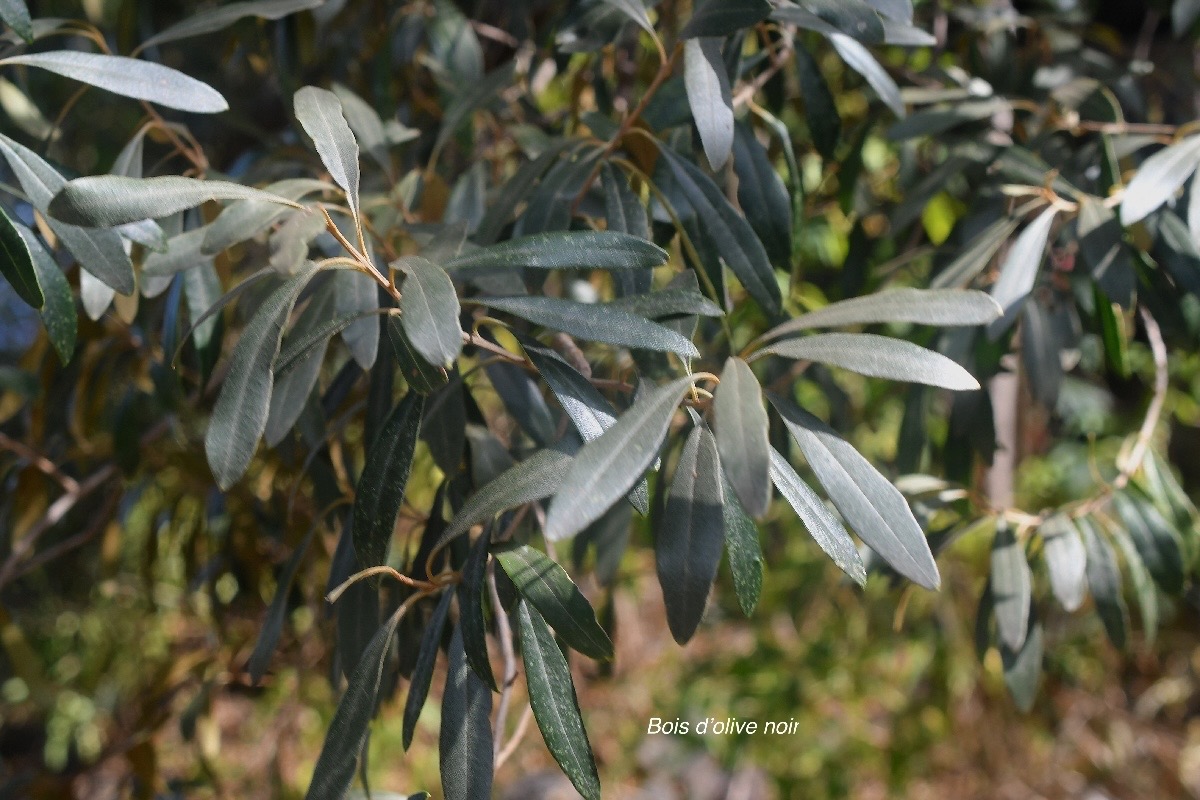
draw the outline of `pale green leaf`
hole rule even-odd
[[[926,290],[911,288],[901,288],[840,301],[797,317],[770,330],[763,338],[776,338],[807,329],[816,328],[889,323],[911,323],[935,326],[972,326],[993,322],[1003,311],[993,298],[981,291],[952,289]]]
[[[392,265],[405,273],[400,303],[401,321],[408,339],[419,354],[432,365],[449,368],[462,350],[463,332],[459,321],[460,307],[454,286],[446,272],[439,266],[419,256],[409,256],[401,259]]]
[[[756,377],[746,362],[731,356],[726,361],[714,399],[717,445],[724,469],[742,505],[751,516],[760,517],[766,513],[770,500],[770,488],[769,423],[761,389]]]
[[[943,355],[903,340],[873,334],[855,333],[827,333],[780,341],[760,350],[756,356],[777,355],[797,360],[824,363],[874,377],[919,383],[961,391],[980,389],[979,382],[957,363]]]
[[[334,93],[316,87],[306,86],[297,91],[294,97],[294,109],[297,119],[312,141],[325,167],[335,182],[345,191],[348,205],[357,220],[359,213],[359,195],[360,173],[358,143],[344,116],[341,102]]]
[[[731,89],[728,75],[722,55],[720,37],[688,38],[684,44],[684,80],[690,108],[710,166],[715,170],[721,169],[729,158],[733,144],[734,124]]]

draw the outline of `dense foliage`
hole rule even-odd
[[[775,534],[805,532],[853,584],[886,584],[900,621],[916,587],[939,588],[939,558],[958,542],[988,542],[974,634],[980,655],[996,650],[1015,706],[1034,708],[1048,647],[1047,620],[1089,617],[1122,649],[1136,629],[1150,643],[1196,575],[1196,511],[1170,457],[1168,431],[1185,440],[1196,420],[1194,349],[1200,325],[1200,193],[1192,188],[1200,154],[1188,98],[1151,68],[1152,47],[1169,66],[1200,7],[1178,0],[1166,18],[1151,8],[1129,44],[1070,2],[1018,11],[1007,4],[912,4],[906,0],[614,0],[490,3],[269,0],[203,6],[181,18],[160,3],[85,3],[90,22],[6,0],[0,103],[4,110],[0,270],[8,281],[0,369],[0,581],[4,727],[47,718],[39,757],[51,771],[125,752],[147,793],[157,780],[143,736],[163,713],[156,696],[126,713],[121,739],[96,721],[119,716],[109,668],[136,646],[162,675],[155,694],[201,683],[185,714],[192,735],[214,685],[262,686],[282,658],[322,668],[283,641],[334,637],[329,677],[341,693],[307,795],[340,799],[361,771],[375,713],[399,713],[405,749],[421,725],[436,725],[444,796],[485,798],[531,714],[552,757],[584,798],[602,795],[571,662],[614,658],[613,588],[637,548],[650,550],[671,636],[684,645],[702,630],[715,582],[751,617],[769,580]],[[105,620],[143,603],[203,621],[210,637],[237,642],[224,661],[169,652],[150,630],[107,636]],[[91,664],[44,653],[82,640]],[[261,617],[252,641],[235,621],[248,613]],[[8,786],[27,790],[32,773],[14,769]]]

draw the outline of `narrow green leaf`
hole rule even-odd
[[[206,234],[200,251],[206,255],[213,255],[250,238],[263,231],[290,211],[289,207],[277,201],[249,199],[235,202],[225,207],[211,223],[205,226]],[[269,194],[290,201],[298,201],[309,194],[336,190],[333,185],[326,182],[306,178],[302,179],[287,179],[269,184],[262,190]]]
[[[986,268],[999,249],[1017,229],[1019,223],[1017,219],[1005,216],[990,225],[970,242],[955,259],[933,278],[930,284],[930,290],[949,290],[967,285]]]
[[[1127,226],[1142,220],[1169,200],[1196,170],[1200,163],[1200,136],[1190,136],[1156,152],[1142,163],[1124,191],[1120,208],[1121,223]]]
[[[245,17],[252,16],[270,20],[277,20],[294,13],[320,7],[326,0],[256,0],[249,2],[234,2],[198,13],[165,29],[146,40],[139,46],[140,50],[221,30]]]
[[[456,627],[452,636],[449,653],[449,667],[442,703],[439,755],[440,769],[445,800],[479,800],[492,797],[494,747],[490,719],[492,707],[491,692],[468,666],[465,656],[462,627]]]
[[[743,508],[727,478],[724,474],[722,488],[725,501],[722,508],[725,543],[736,595],[743,613],[748,617],[753,614],[760,596],[763,576],[763,558],[757,526]]]
[[[722,39],[713,37],[687,38],[684,44],[684,81],[690,108],[709,164],[715,170],[721,169],[728,159],[733,145],[734,123],[731,89],[721,50]]]
[[[114,175],[102,175],[79,178],[66,183],[50,202],[47,210],[50,215],[70,224],[88,227],[110,227],[152,218],[164,217],[214,200],[256,200],[300,208],[294,201],[260,190],[225,181],[212,181],[173,176],[138,179]]]
[[[475,85],[466,87],[446,109],[434,145],[435,152],[440,151],[445,144],[457,131],[459,127],[473,112],[494,99],[505,89],[511,85],[516,64],[515,60],[511,60],[494,69]]]
[[[752,26],[764,19],[772,12],[771,4],[765,0],[705,0],[697,4],[690,19],[680,33],[680,38],[705,37],[722,37]]]
[[[220,93],[206,84],[169,67],[128,57],[72,51],[49,51],[39,53],[10,56],[0,61],[0,65],[16,64],[40,68],[121,95],[184,111],[196,113],[218,113],[228,109],[228,105]]]
[[[1033,289],[1044,255],[1049,234],[1057,212],[1055,206],[1050,206],[1022,231],[1010,249],[1001,268],[999,277],[990,292],[993,298],[1003,308],[1003,316],[989,324],[988,335],[995,341],[1015,320],[1021,308],[1021,304]]]
[[[391,347],[404,379],[413,390],[427,395],[436,392],[448,383],[449,377],[446,369],[432,365],[424,358],[419,355],[407,336],[399,319],[392,315],[387,321],[386,329]]]
[[[1107,528],[1122,556],[1137,600],[1146,644],[1151,646],[1156,638],[1159,622],[1159,607],[1157,591],[1145,561],[1129,532],[1118,524]]]
[[[715,437],[702,425],[695,425],[685,442],[669,489],[664,513],[655,533],[656,569],[666,605],[667,621],[677,643],[684,644],[692,638],[702,617],[719,565],[724,539],[723,493],[720,462]]]
[[[603,269],[614,270],[651,268],[666,263],[668,259],[667,253],[656,245],[637,236],[615,231],[559,231],[520,237],[465,253],[448,261],[443,265],[448,272],[463,270],[564,269]]]
[[[1120,649],[1125,648],[1128,614],[1121,588],[1121,578],[1116,558],[1110,545],[1090,518],[1084,517],[1075,521],[1083,537],[1086,553],[1086,572],[1088,585],[1109,638],[1113,645]]]
[[[296,547],[280,571],[276,583],[276,589],[254,649],[247,663],[246,669],[250,676],[251,684],[257,686],[266,672],[277,646],[286,618],[289,598],[293,581],[301,563],[319,527],[317,524],[313,524],[303,539]]]
[[[791,264],[793,210],[786,186],[770,160],[767,151],[759,142],[749,124],[740,121],[736,126],[733,144],[734,168],[738,178],[737,193],[739,203],[752,227],[762,242],[772,262],[781,265]]]
[[[606,307],[623,310],[650,319],[659,320],[693,316],[718,317],[725,315],[723,310],[697,290],[688,288],[665,288],[642,294],[631,294],[609,302]],[[679,273],[686,276],[692,273]]]
[[[1126,492],[1120,492],[1113,496],[1113,504],[1133,541],[1142,560],[1155,582],[1165,591],[1173,595],[1178,595],[1182,589],[1184,577],[1184,566],[1178,535],[1167,521],[1153,505],[1141,498]]]
[[[805,108],[805,115],[814,144],[821,155],[827,162],[836,159],[836,149],[842,134],[842,126],[835,100],[826,80],[815,59],[798,40],[795,48],[797,69],[799,74],[801,93]]]
[[[621,12],[641,28],[652,36],[656,35],[652,24],[647,14],[645,6],[641,0],[603,0],[609,5]]]
[[[849,524],[868,545],[897,571],[925,588],[936,589],[940,583],[939,573],[927,540],[902,494],[847,442],[821,421],[783,398],[772,396],[771,400],[832,502]]]
[[[659,150],[665,157],[679,186],[726,263],[753,298],[770,314],[779,314],[782,303],[780,292],[771,263],[761,242],[746,219],[734,210],[715,183],[697,167],[663,145]]]
[[[1036,401],[1050,411],[1056,408],[1064,375],[1060,353],[1062,346],[1059,333],[1055,328],[1052,312],[1036,300],[1030,300],[1022,310],[1021,347],[1022,363],[1028,376],[1031,393]]]
[[[12,220],[4,210],[0,208],[0,272],[8,281],[19,297],[36,310],[43,309],[46,299],[38,279],[38,272],[28,246]]]
[[[752,517],[761,517],[766,513],[770,500],[770,488],[769,423],[760,385],[747,363],[738,358],[730,357],[726,361],[714,399],[717,445],[725,471],[741,503]]]
[[[205,438],[205,448],[209,464],[221,490],[227,490],[243,475],[251,460],[266,424],[273,385],[272,365],[279,350],[284,326],[300,293],[320,267],[311,262],[304,271],[285,282],[265,300],[243,332],[231,355],[230,366],[212,415]]]
[[[484,614],[486,573],[491,536],[490,527],[486,527],[472,544],[462,568],[461,579],[457,587],[460,615],[460,624],[464,643],[466,659],[471,669],[487,686],[496,691],[496,682],[492,672],[487,647],[487,625]],[[495,613],[503,613],[502,609],[494,609]]]
[[[824,363],[874,377],[919,383],[960,391],[976,390],[980,388],[978,381],[957,363],[941,354],[900,339],[864,333],[827,333],[780,341],[757,352],[756,356],[777,355],[792,359]]]
[[[888,73],[863,45],[846,34],[835,32],[827,36],[844,62],[863,77],[884,103],[898,117],[903,118],[907,113],[899,88]]]
[[[866,2],[884,17],[885,21],[889,19],[897,22],[909,24],[913,22],[914,9],[912,0],[866,0]]]
[[[1031,618],[1028,623],[1029,632],[1019,649],[1013,650],[1002,644],[1000,649],[1005,683],[1019,710],[1026,714],[1031,711],[1035,702],[1042,669],[1044,638],[1042,625],[1035,620]]]
[[[691,341],[680,334],[657,323],[605,304],[580,303],[560,298],[540,296],[477,298],[476,302],[504,311],[541,326],[566,333],[581,339],[640,349],[675,353],[686,358],[696,358],[700,353]]]
[[[294,111],[297,119],[312,141],[326,169],[335,182],[345,191],[348,204],[355,218],[359,217],[359,193],[360,175],[358,143],[343,114],[341,101],[330,91],[306,85],[295,93],[294,100]]]
[[[990,323],[1000,317],[1002,310],[993,298],[981,291],[952,289],[926,290],[910,288],[885,291],[837,302],[795,318],[770,330],[763,338],[776,338],[808,329],[817,328],[888,323],[911,323],[935,326],[971,326]]]
[[[819,18],[863,44],[882,44],[885,38],[884,26],[878,14],[865,0],[802,0],[802,5]]]
[[[582,720],[569,666],[546,623],[522,600],[516,607],[522,656],[533,714],[548,749],[576,789],[588,800],[600,800],[601,794],[594,758]]]
[[[377,440],[370,444],[365,465],[356,489],[353,516],[354,545],[359,565],[364,568],[385,564],[395,525],[410,473],[425,402],[423,395],[411,391],[399,402],[386,421]]]
[[[264,431],[264,439],[269,447],[275,447],[293,427],[318,380],[329,337],[320,330],[333,312],[333,298],[330,292],[321,292],[311,302],[289,333],[274,366],[275,376],[267,422]],[[296,355],[286,371],[279,367],[285,354],[292,358],[290,351],[295,349],[297,343],[313,338],[314,334],[318,335],[312,346]]]
[[[0,17],[24,42],[31,43],[34,39],[33,22],[26,4],[24,0],[0,0]]]
[[[400,618],[398,614],[394,615],[379,629],[370,641],[349,678],[346,692],[340,701],[313,772],[313,778],[306,795],[306,800],[342,800],[352,782],[359,757],[366,741],[370,721],[375,709],[386,658]],[[491,753],[489,741],[488,760]]]
[[[1097,284],[1110,299],[1125,308],[1131,307],[1136,286],[1136,273],[1130,256],[1123,242],[1123,230],[1115,214],[1098,199],[1087,195],[1081,195],[1079,201],[1078,231],[1080,252]],[[1200,197],[1200,192],[1193,192],[1193,197]]]
[[[551,496],[557,491],[572,460],[572,455],[553,449],[545,449],[538,451],[523,461],[509,468],[469,496],[437,543],[437,549],[466,532],[474,525],[489,520],[502,511]]]
[[[1057,514],[1046,521],[1039,530],[1043,540],[1043,553],[1047,567],[1052,591],[1065,610],[1073,612],[1081,606],[1086,596],[1087,588],[1086,570],[1087,566],[1086,551],[1080,533],[1069,516]]]
[[[401,320],[408,340],[417,352],[431,364],[447,368],[451,366],[462,350],[463,333],[459,320],[460,308],[456,291],[449,277],[441,267],[421,257],[409,256],[400,259],[392,265],[406,273],[400,302]]]
[[[548,540],[555,541],[573,536],[598,518],[619,498],[627,493],[641,478],[646,469],[653,463],[680,400],[692,380],[686,376],[660,387],[654,387],[644,392],[618,420],[599,437],[584,445],[567,471],[548,511],[544,532]]]
[[[866,570],[854,541],[838,519],[830,512],[812,489],[800,477],[784,456],[772,447],[770,451],[771,480],[798,515],[806,529],[821,548],[843,572],[861,586],[866,584]]]
[[[585,655],[598,660],[607,660],[613,658],[613,644],[596,619],[593,608],[562,567],[542,553],[526,545],[511,545],[495,552],[495,557],[521,594],[554,629],[557,634],[568,646]]]
[[[356,321],[386,313],[385,309],[334,316],[332,294],[326,293],[321,303],[327,313],[318,320],[313,320],[314,325],[301,332],[298,327],[291,332],[283,344],[274,365],[277,382],[292,371],[308,363],[314,352],[324,353],[328,341],[335,335],[344,330]],[[315,360],[321,362],[319,357]]]
[[[50,341],[62,364],[67,364],[72,358],[76,343],[78,321],[74,297],[69,282],[52,256],[41,244],[31,230],[16,223],[15,228],[29,250],[39,286],[43,292],[45,301],[41,311],[41,316]]]
[[[991,551],[990,579],[996,619],[1001,640],[1013,652],[1020,651],[1027,635],[1030,609],[1032,600],[1031,575],[1024,548],[1005,524],[997,528]]]
[[[87,230],[51,218],[47,220],[50,227],[87,273],[89,278],[81,278],[81,290],[86,308],[94,320],[104,313],[112,299],[112,294],[94,287],[89,293],[89,280],[92,276],[111,289],[126,295],[133,294],[135,287],[133,267],[120,235],[110,230]],[[34,208],[45,213],[55,194],[66,185],[65,179],[48,163],[35,153],[11,139],[0,134],[0,148]]]
[[[411,677],[403,715],[402,743],[406,752],[411,745],[416,725],[427,698],[452,598],[456,594],[452,591],[444,590],[422,635],[416,662]]]

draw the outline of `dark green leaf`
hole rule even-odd
[[[1047,520],[1039,530],[1043,540],[1043,553],[1047,567],[1052,591],[1065,610],[1075,612],[1082,604],[1087,594],[1086,570],[1087,566],[1086,551],[1078,530],[1069,516],[1059,513]]]
[[[722,309],[695,289],[675,288],[666,288],[642,294],[631,294],[609,302],[606,307],[624,310],[643,317],[656,320],[690,316],[720,317],[724,314]],[[691,273],[680,273],[686,275]]]
[[[1174,595],[1179,594],[1183,586],[1184,566],[1178,535],[1157,509],[1143,498],[1130,493],[1117,493],[1113,499],[1114,506],[1132,539],[1143,562],[1156,583],[1165,591]]]
[[[333,291],[335,298],[335,312],[340,315],[363,314],[380,309],[378,285],[372,277],[356,270],[341,269],[333,275]],[[365,370],[369,370],[374,364],[378,354],[380,332],[378,319],[365,317],[353,321],[341,332],[341,336],[355,361]]]
[[[1060,355],[1060,343],[1051,318],[1051,312],[1034,300],[1025,305],[1022,317],[1021,342],[1022,362],[1028,374],[1031,392],[1036,400],[1049,410],[1055,409],[1064,376]]]
[[[306,800],[342,800],[353,779],[357,762],[366,741],[371,717],[374,713],[386,658],[400,618],[399,614],[393,614],[372,638],[349,679],[347,689],[338,706],[313,772],[313,778],[306,795]]]
[[[1007,525],[1000,525],[997,529],[991,552],[990,578],[996,618],[1001,640],[1009,649],[1015,652],[1020,650],[1026,638],[1032,597],[1031,591],[1031,574],[1022,544],[1018,542]]]
[[[960,391],[980,389],[978,381],[959,365],[943,355],[903,340],[863,333],[828,333],[784,340],[763,348],[756,355],[777,355],[798,360],[824,363],[874,377],[920,383]]]
[[[75,349],[78,324],[74,298],[69,282],[54,259],[39,242],[31,230],[22,225],[15,225],[14,228],[28,249],[40,288],[44,295],[44,304],[41,310],[41,316],[50,341],[62,364],[67,364],[71,359]]]
[[[205,447],[209,465],[221,489],[226,491],[242,476],[249,464],[266,425],[273,385],[273,363],[279,350],[284,325],[300,293],[319,267],[311,262],[303,272],[290,279],[272,293],[260,307],[242,334],[231,356],[230,366],[212,415],[205,438]]]
[[[1121,589],[1121,578],[1115,555],[1110,545],[1090,518],[1084,517],[1075,521],[1083,537],[1086,553],[1086,572],[1088,585],[1110,641],[1118,648],[1125,648],[1128,615]]]
[[[528,296],[529,297],[479,298],[477,302],[527,320],[541,326],[566,333],[581,339],[648,350],[676,353],[686,358],[696,358],[700,353],[691,341],[678,333],[657,323],[605,304],[580,303],[556,297]]]
[[[464,643],[466,659],[472,670],[485,684],[495,691],[496,683],[492,672],[487,649],[487,626],[484,610],[486,577],[490,543],[490,527],[486,527],[470,547],[467,558],[462,567],[461,579],[457,588],[460,613],[460,625]],[[502,609],[494,609],[494,613],[503,613]]]
[[[842,125],[833,95],[816,61],[806,48],[798,42],[795,49],[797,67],[800,81],[801,95],[804,101],[806,118],[814,144],[822,157],[828,161],[835,159],[837,146],[841,137]]]
[[[450,260],[443,265],[447,271],[470,270],[572,269],[641,269],[654,267],[667,262],[668,256],[661,248],[639,237],[614,231],[561,231],[531,235],[510,240],[466,253]]]
[[[1158,597],[1153,579],[1138,548],[1129,532],[1118,525],[1114,525],[1108,529],[1122,556],[1138,603],[1146,645],[1153,644],[1157,634],[1159,619]]]
[[[760,239],[773,263],[787,265],[791,263],[792,245],[792,207],[786,187],[770,160],[766,150],[757,139],[752,128],[746,122],[739,122],[736,127],[733,145],[734,166],[738,179],[738,201],[752,227]]]
[[[898,572],[926,588],[935,589],[940,585],[939,573],[925,536],[901,493],[848,443],[820,420],[786,400],[773,396],[771,400],[820,482],[843,517],[865,542]]]
[[[215,89],[174,69],[158,64],[125,57],[76,51],[49,51],[39,53],[10,56],[0,61],[0,65],[17,64],[36,67],[125,96],[180,110],[196,113],[216,113],[228,110],[228,104]]]
[[[330,334],[323,330],[323,322],[332,315],[333,296],[328,292],[323,292],[314,298],[288,335],[275,366],[275,381],[271,396],[270,410],[264,432],[264,438],[269,447],[274,447],[285,437],[299,417],[318,379]],[[290,352],[307,340],[313,340],[313,345],[294,355]],[[285,357],[292,358],[286,370],[281,367]]]
[[[715,170],[721,169],[729,158],[733,142],[734,124],[731,89],[721,52],[721,38],[702,37],[686,39],[684,45],[684,79],[690,108],[709,164]]]
[[[296,92],[294,98],[294,109],[296,117],[312,141],[322,162],[332,178],[345,192],[348,205],[357,220],[359,213],[359,193],[360,173],[358,144],[344,116],[341,102],[334,93],[317,87],[305,86]]]
[[[317,524],[313,524],[304,538],[296,547],[280,571],[276,583],[276,591],[268,611],[254,649],[247,663],[246,669],[250,675],[252,685],[258,685],[266,671],[278,643],[286,617],[291,586],[300,565],[319,527]]]
[[[760,386],[748,364],[740,359],[731,357],[726,360],[714,401],[718,450],[727,475],[741,503],[752,517],[761,517],[766,513],[770,500],[770,464],[768,434],[769,423]]]
[[[898,117],[903,118],[906,113],[905,105],[897,85],[887,72],[865,47],[853,38],[842,33],[835,32],[828,35],[830,41],[845,63],[863,77],[884,103]]]
[[[884,40],[884,26],[877,12],[864,0],[801,0],[802,5],[819,18],[858,41],[867,44],[881,44]]]
[[[588,800],[600,800],[601,792],[594,759],[581,716],[568,663],[543,620],[522,600],[516,608],[522,655],[533,714],[548,749],[577,790]]]
[[[411,745],[414,731],[429,690],[445,624],[454,592],[446,590],[442,595],[422,635],[416,662],[411,677],[403,715],[402,743],[406,751]]]
[[[1036,697],[1042,669],[1043,643],[1044,639],[1042,625],[1034,620],[1031,612],[1028,624],[1029,632],[1020,648],[1015,651],[1004,645],[1000,647],[1005,683],[1019,710],[1026,714],[1032,710]]]
[[[542,553],[526,545],[511,545],[497,551],[494,555],[522,596],[528,600],[568,646],[585,655],[598,660],[607,660],[613,658],[613,645],[597,621],[591,605],[560,565]]]
[[[1078,231],[1080,252],[1094,279],[1109,299],[1125,308],[1131,307],[1136,286],[1136,276],[1132,261],[1123,243],[1121,226],[1114,213],[1100,201],[1088,195],[1081,195],[1079,202]],[[1193,196],[1200,197],[1200,193],[1193,192]]]
[[[423,357],[418,354],[404,330],[401,321],[395,317],[390,317],[387,321],[387,331],[392,350],[405,380],[413,390],[425,394],[430,394],[445,386],[448,380],[447,371],[443,368],[432,365]]]
[[[445,800],[479,800],[492,797],[494,748],[490,719],[492,704],[491,692],[469,667],[465,657],[462,627],[456,627],[452,636],[449,653],[449,668],[442,703],[439,755],[440,769]]]
[[[297,12],[321,6],[326,0],[255,0],[250,2],[234,2],[198,13],[152,36],[139,46],[140,50],[221,30],[250,15],[269,20],[276,20]]]
[[[713,181],[697,167],[664,146],[659,148],[671,167],[673,176],[724,260],[753,298],[770,314],[778,314],[781,308],[781,296],[772,266],[765,250],[750,224],[733,208]]]
[[[771,4],[765,0],[705,0],[697,3],[692,15],[688,22],[680,33],[680,38],[726,36],[744,28],[751,27],[767,17],[772,12]]]
[[[423,395],[410,391],[397,405],[385,423],[378,438],[370,444],[365,465],[356,489],[354,507],[354,543],[359,565],[364,568],[385,564],[393,533],[396,518],[402,503],[411,468],[425,402]]]
[[[439,266],[417,256],[401,258],[393,266],[403,271],[407,277],[402,286],[403,293],[400,301],[401,319],[408,340],[416,351],[432,365],[449,368],[462,350],[463,333],[459,320],[460,307],[455,289],[446,272]]]
[[[692,381],[688,376],[659,387],[650,388],[639,397],[630,409],[620,416],[615,424],[582,448],[568,470],[550,506],[543,534],[551,541],[567,538],[579,532],[601,516],[616,500],[627,493],[641,478],[646,469],[653,463],[680,400]]]
[[[688,436],[680,456],[667,498],[665,512],[655,532],[655,547],[657,574],[663,591],[668,623],[676,642],[684,644],[691,639],[701,619],[720,561],[724,537],[723,498],[720,462],[715,439],[704,425],[696,425]]]
[[[11,219],[4,210],[0,208],[0,272],[8,281],[20,298],[35,309],[42,310],[46,300],[38,278],[38,272],[27,244]]]
[[[861,586],[866,583],[866,570],[854,541],[838,519],[833,515],[810,487],[799,476],[784,456],[772,448],[770,452],[771,480],[799,516],[806,529],[822,549],[840,569]]]

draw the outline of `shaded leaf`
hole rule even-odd
[[[274,365],[276,375],[271,397],[270,409],[263,436],[268,446],[274,447],[286,436],[302,413],[304,406],[317,383],[330,334],[325,332],[326,320],[332,315],[333,297],[327,290],[316,295],[288,334]],[[311,340],[312,346],[305,346]]]
[[[364,568],[385,564],[397,517],[402,503],[411,468],[425,402],[423,395],[410,391],[397,405],[384,424],[379,436],[369,447],[366,462],[356,488],[353,511],[354,525],[354,543],[359,565]]]
[[[680,33],[680,38],[725,36],[754,25],[767,17],[772,12],[771,4],[765,0],[705,0],[701,3],[697,3],[692,15]]]
[[[246,670],[250,675],[251,685],[259,685],[274,654],[285,622],[292,583],[299,567],[319,527],[313,523],[304,538],[295,548],[280,571],[276,583],[276,590],[253,651],[247,663]]]
[[[1080,252],[1091,271],[1092,276],[1108,298],[1126,308],[1131,306],[1136,285],[1136,275],[1132,261],[1122,241],[1122,228],[1114,213],[1097,199],[1087,195],[1081,195],[1079,202],[1078,231]]]
[[[1035,702],[1042,669],[1042,660],[1044,644],[1043,626],[1034,619],[1031,611],[1028,627],[1029,632],[1020,648],[1016,650],[1011,649],[1004,645],[1000,647],[1005,683],[1018,709],[1025,713],[1031,712]]]
[[[1127,611],[1121,589],[1121,578],[1115,555],[1110,545],[1090,518],[1084,517],[1075,521],[1083,537],[1086,553],[1086,571],[1088,586],[1095,601],[1097,610],[1110,640],[1118,648],[1123,649],[1126,643]]]
[[[432,365],[423,357],[419,355],[404,330],[400,319],[389,315],[386,327],[393,354],[405,380],[412,389],[423,394],[430,394],[445,386],[449,379],[446,369]]]
[[[139,46],[140,50],[221,30],[249,15],[270,20],[277,20],[291,14],[321,6],[327,0],[255,0],[250,2],[234,2],[198,13],[167,28],[146,40]]]
[[[386,658],[400,618],[398,614],[394,615],[377,631],[364,651],[348,681],[347,689],[338,706],[313,772],[313,778],[306,795],[306,800],[342,800],[354,777],[355,768],[366,741],[370,720],[374,713]],[[490,743],[488,753],[490,762]]]
[[[42,310],[46,300],[38,278],[38,272],[28,246],[12,220],[4,210],[0,208],[0,272],[10,284],[21,299],[35,309]]]
[[[403,715],[402,743],[406,751],[411,745],[415,727],[428,694],[451,602],[454,595],[454,591],[444,590],[422,635],[416,662],[411,677]]]
[[[304,271],[285,282],[264,301],[242,334],[232,353],[229,370],[224,381],[205,436],[205,448],[209,464],[221,490],[227,490],[245,473],[266,425],[273,383],[272,365],[279,350],[284,326],[300,293],[319,267],[311,262]]]
[[[570,269],[641,269],[654,267],[666,263],[668,259],[667,253],[656,245],[637,236],[614,231],[558,231],[521,237],[465,253],[446,262],[443,266],[449,273],[461,270]]]
[[[613,644],[596,619],[593,608],[562,567],[542,553],[526,545],[510,545],[496,551],[494,555],[519,592],[554,629],[559,638],[571,648],[594,659],[607,660],[613,658]]]
[[[212,255],[256,235],[289,212],[289,207],[276,201],[250,199],[235,202],[225,207],[212,222],[205,227],[206,233],[201,249],[202,254]],[[271,195],[291,201],[298,201],[306,195],[316,192],[333,191],[335,187],[331,184],[313,179],[287,179],[267,185],[264,191]]]
[[[883,24],[878,14],[865,0],[802,0],[802,5],[819,18],[856,40],[865,44],[882,44],[885,38]]]
[[[650,388],[639,396],[631,408],[598,438],[584,445],[567,471],[551,503],[543,533],[548,540],[555,541],[573,536],[598,518],[619,498],[627,493],[641,478],[646,469],[653,463],[680,400],[691,382],[690,377],[683,377],[663,386]]]
[[[867,575],[861,556],[851,536],[810,487],[800,477],[784,456],[772,448],[770,452],[771,480],[798,515],[805,528],[821,548],[843,572],[861,586],[865,584]]]
[[[1156,583],[1166,592],[1176,595],[1182,590],[1184,576],[1184,563],[1178,536],[1172,527],[1153,505],[1131,493],[1119,492],[1113,496],[1113,503],[1143,562]]]
[[[848,523],[869,546],[897,571],[925,588],[936,589],[940,582],[938,570],[925,536],[901,493],[848,443],[818,419],[785,399],[772,396],[771,401],[804,454],[806,459],[835,506]]]
[[[656,567],[666,606],[668,624],[676,641],[683,645],[691,639],[702,617],[719,564],[724,540],[723,496],[720,462],[715,439],[705,426],[698,424],[693,427],[682,449],[667,497],[665,510],[655,532]]]
[[[766,150],[759,142],[750,126],[743,121],[736,125],[733,144],[734,166],[738,179],[737,191],[738,201],[752,227],[760,239],[773,263],[787,265],[791,263],[792,243],[792,206],[786,187],[770,160]]]
[[[828,161],[836,158],[836,148],[841,137],[842,125],[833,95],[816,61],[806,48],[797,42],[795,49],[796,55],[796,63],[800,81],[801,95],[805,105],[805,115],[814,144],[822,157]]]
[[[487,686],[496,691],[496,683],[492,672],[487,649],[487,625],[484,611],[486,574],[491,536],[490,527],[486,527],[471,546],[461,571],[461,579],[457,587],[460,615],[459,622],[463,638],[466,659],[472,670]],[[494,609],[495,613],[503,613],[502,609]]]
[[[897,85],[887,72],[863,45],[846,34],[835,32],[828,35],[830,41],[845,63],[863,77],[880,98],[893,112],[898,117],[903,118],[906,113],[905,105]]]
[[[751,616],[760,597],[763,573],[763,557],[757,527],[740,503],[726,476],[723,475],[723,490],[724,502],[722,508],[725,542],[736,595],[741,609],[747,617]]]
[[[576,789],[588,800],[600,800],[601,792],[594,759],[581,716],[569,666],[544,621],[532,611],[525,601],[520,601],[516,608],[522,656],[533,714],[548,749]]]
[[[493,766],[493,741],[490,720],[492,705],[491,692],[469,667],[465,657],[462,627],[455,627],[449,650],[449,668],[443,696],[439,745],[439,762],[445,800],[478,800],[492,796]]]
[[[0,18],[20,37],[28,43],[33,41],[34,37],[33,21],[30,16],[25,0],[0,0]]]
[[[50,51],[38,53],[10,56],[0,61],[0,65],[18,64],[40,68],[117,94],[142,100],[175,109],[197,113],[215,113],[227,110],[229,106],[219,92],[206,84],[169,67],[128,57],[72,51]]]
[[[70,284],[55,260],[29,229],[22,225],[15,225],[15,229],[30,253],[38,284],[44,294],[44,303],[41,310],[41,317],[50,341],[62,364],[67,364],[72,358],[76,343],[78,321],[74,298]]]

